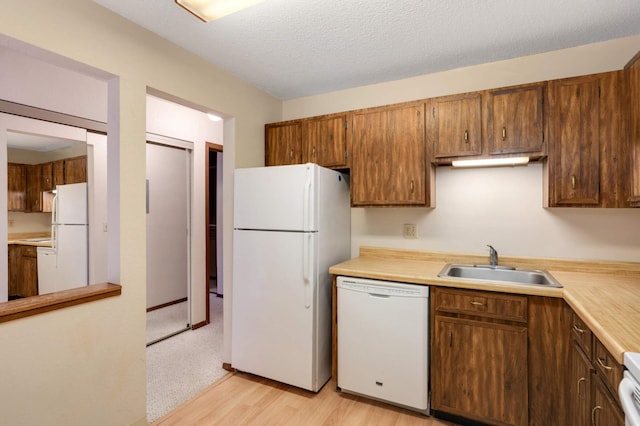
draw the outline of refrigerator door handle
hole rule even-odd
[[[308,231],[312,229],[310,229],[312,209],[310,204],[312,200],[311,196],[312,184],[312,176],[313,170],[309,167],[307,167],[306,179],[305,184],[303,196],[303,231]]]
[[[305,289],[305,308],[310,308],[311,304],[311,286],[312,288],[311,276],[313,272],[313,243],[312,234],[306,235],[306,240],[304,249],[303,264],[303,274]]]

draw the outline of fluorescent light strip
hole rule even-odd
[[[177,4],[204,22],[208,22],[228,15],[255,5],[265,0],[175,0],[176,5]]]
[[[452,167],[485,167],[508,166],[527,165],[529,162],[529,157],[513,157],[511,158],[490,158],[482,159],[460,160],[456,160],[452,161]]]

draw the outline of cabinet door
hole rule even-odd
[[[630,98],[630,134],[631,162],[631,191],[629,199],[629,203],[633,206],[640,207],[640,51],[628,65],[626,70],[628,78]]]
[[[7,204],[8,211],[25,211],[26,207],[27,176],[26,173],[25,165],[21,164],[16,164],[8,163],[8,195]]]
[[[473,93],[464,95],[439,98],[435,99],[432,114],[435,122],[434,149],[435,158],[480,155],[482,151],[481,93]]]
[[[19,245],[9,244],[8,247],[8,296],[15,296],[19,295],[18,283],[20,263],[21,254]]]
[[[40,187],[40,191],[50,191],[54,189],[53,182],[53,162],[49,162],[40,164],[41,170]]]
[[[599,76],[587,76],[575,78],[551,81],[549,85],[550,107],[552,111],[550,122],[550,148],[549,167],[551,191],[551,205],[571,205],[575,204],[598,205],[600,201],[600,83]]]
[[[302,153],[301,122],[294,123],[271,125],[266,125],[265,138],[265,165],[270,166],[297,164],[303,163]]]
[[[569,412],[567,419],[572,419],[572,424],[579,425],[588,425],[591,421],[591,411],[592,407],[591,400],[591,384],[594,370],[589,360],[580,347],[579,343],[574,340],[570,347],[569,370],[568,374],[569,400]]]
[[[41,193],[40,189],[41,183],[41,165],[37,164],[38,165],[26,165],[27,183],[27,199],[26,212],[42,212]]]
[[[543,98],[545,83],[540,83],[532,85],[488,92],[488,132],[489,154],[518,153],[539,153],[543,151],[544,138],[543,115]]]
[[[335,117],[312,119],[304,122],[304,138],[307,145],[307,161],[312,162],[325,167],[334,168],[347,167],[347,148],[346,129],[347,119],[345,114]]]
[[[432,408],[452,414],[493,424],[510,425],[526,425],[528,421],[527,340],[526,327],[508,325],[441,316],[435,316],[434,335],[432,346]]]
[[[352,160],[352,205],[357,206],[376,205],[380,206],[403,205],[427,205],[427,181],[426,148],[424,126],[424,103],[412,105],[363,111],[354,114],[352,134],[353,153]]]
[[[19,287],[21,290],[20,294],[25,297],[34,296],[38,294],[37,256],[37,250],[35,246],[22,246],[21,249],[22,254],[21,261]]]
[[[52,185],[54,189],[58,185],[64,185],[64,160],[58,160],[53,162],[52,167],[52,178],[53,180]]]
[[[583,424],[590,424],[596,426],[624,426],[625,422],[624,416],[616,401],[610,394],[602,380],[594,373],[592,390],[593,394],[593,404],[591,410],[591,414],[590,423],[580,423]]]
[[[70,184],[87,182],[87,156],[81,156],[65,159],[64,174],[64,184]]]

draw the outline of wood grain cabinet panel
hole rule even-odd
[[[65,183],[64,178],[65,177],[64,173],[65,167],[64,169],[65,160],[57,160],[52,163],[52,181],[53,179],[52,185],[54,189],[57,185],[61,185]]]
[[[487,318],[482,310],[477,313],[466,309],[467,302],[480,302],[489,307],[488,299],[499,303],[505,295],[481,291],[444,289],[434,286],[431,295],[433,327],[432,352],[432,406],[434,410],[494,425],[528,425],[528,332],[526,324],[513,322],[514,313],[522,310],[500,309]],[[501,318],[496,312],[504,312],[505,316]],[[523,302],[526,314],[526,296]]]
[[[525,153],[542,153],[544,149],[544,114],[543,107],[544,95],[547,85],[543,82],[525,86],[497,90],[487,91],[487,123],[488,151],[489,155],[500,154]]]
[[[482,100],[480,91],[461,95],[457,95],[438,98],[434,100],[431,112],[434,123],[434,158],[469,156],[476,156],[482,154]]]
[[[548,205],[552,207],[569,206],[602,207],[624,207],[626,203],[626,192],[628,173],[628,159],[623,159],[627,136],[624,127],[622,96],[624,85],[623,72],[606,73],[549,81],[549,116]]]
[[[630,195],[628,200],[631,206],[640,207],[640,52],[638,52],[625,68],[628,79],[630,128],[629,135],[630,152],[631,156]]]
[[[9,296],[18,297],[28,297],[38,295],[37,255],[37,248],[32,246],[9,244],[9,277],[8,288]]]
[[[54,189],[53,180],[53,162],[49,162],[40,164],[41,169],[40,186],[40,191],[50,191]]]
[[[593,375],[592,394],[592,398],[593,402],[590,414],[590,424],[600,426],[624,426],[625,422],[624,415],[618,404],[611,394],[603,380],[597,375]]]
[[[342,115],[303,120],[303,139],[307,146],[307,152],[306,157],[308,162],[312,162],[324,167],[333,168],[344,168],[348,167],[347,129],[348,117],[344,114]]]
[[[27,179],[27,199],[26,212],[42,212],[42,200],[40,186],[41,188],[41,172],[42,168],[40,164],[33,165],[26,165]]]
[[[578,343],[575,339],[570,349],[570,356],[568,374],[569,406],[567,418],[572,419],[574,425],[587,425],[591,424],[590,411],[591,413],[591,393],[593,376],[594,370],[589,359],[584,353]]]
[[[300,121],[292,122],[269,124],[265,126],[265,166],[272,166],[296,164],[302,164],[307,159],[303,159],[302,132],[302,124]]]
[[[353,114],[352,138],[351,193],[353,206],[399,205],[409,205],[428,206],[430,202],[429,174],[427,170],[427,155],[424,114],[425,104],[419,103],[359,111]]]
[[[77,157],[68,158],[64,160],[64,184],[70,184],[87,182],[87,156],[79,156]]]
[[[506,325],[472,320],[437,316],[435,323],[435,341],[439,342],[433,349],[433,408],[439,410],[492,424],[509,425],[528,425],[527,408],[527,329],[523,326]]]
[[[19,211],[21,212],[26,210],[27,198],[27,177],[25,165],[9,163],[8,166],[8,184],[7,205],[8,211]]]

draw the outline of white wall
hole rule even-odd
[[[12,349],[0,352],[0,364],[12,366],[0,383],[3,419],[13,424],[84,424],[109,425],[146,424],[145,307],[145,263],[146,255],[144,223],[145,155],[147,93],[157,91],[197,109],[224,112],[225,214],[223,231],[230,236],[232,223],[229,219],[233,169],[235,165],[250,166],[262,164],[264,156],[264,123],[281,119],[281,102],[197,57],[135,25],[89,0],[68,0],[53,2],[46,0],[3,0],[0,4],[0,44],[65,67],[88,73],[108,82],[107,112],[109,124],[108,154],[109,166],[109,255],[109,276],[123,284],[121,296],[7,323],[0,324],[0,346]],[[69,98],[62,95],[50,97],[58,103],[48,109],[70,113],[66,103]],[[31,91],[17,75],[9,81],[36,97],[46,95]],[[231,254],[231,239],[226,237],[224,251]],[[231,256],[225,260],[225,270],[230,270]],[[203,165],[193,164],[204,173]],[[0,221],[7,217],[0,210]],[[225,308],[231,300],[225,296]]]
[[[440,167],[436,172],[436,209],[416,208],[352,208],[352,257],[357,256],[361,245],[463,252],[483,254],[487,252],[486,244],[493,244],[502,255],[536,256],[566,258],[640,261],[640,209],[600,209],[542,208],[542,165],[531,165],[525,168],[455,170]],[[285,120],[457,93],[620,69],[640,50],[640,35],[569,49],[427,75],[396,81],[285,101],[283,108]],[[402,226],[405,222],[418,224],[419,239],[402,239]]]

